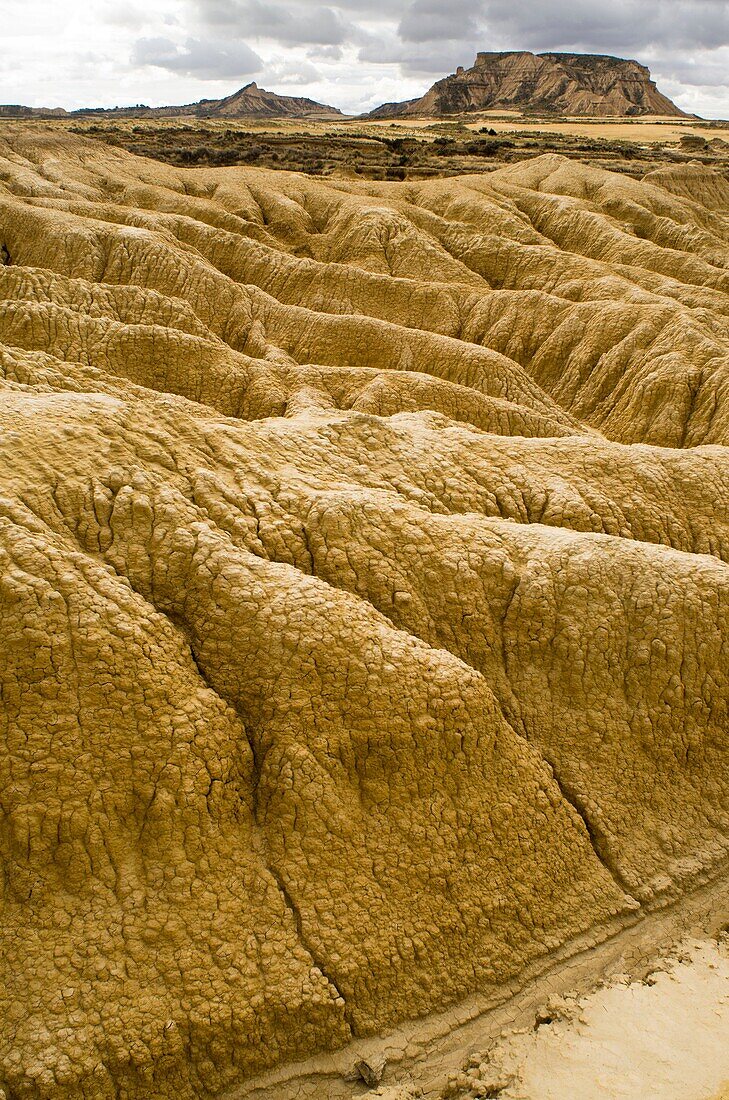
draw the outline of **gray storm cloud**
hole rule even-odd
[[[718,81],[710,54],[729,43],[729,4],[724,0],[610,0],[540,0],[539,4],[504,0],[346,0],[334,5],[313,5],[307,0],[188,0],[202,25],[247,40],[266,39],[284,46],[359,46],[359,60],[401,66],[404,72],[444,75],[454,63],[470,64],[477,49],[568,50],[611,53],[640,59],[641,53],[660,58],[662,70],[680,72],[685,80],[712,71],[711,83]],[[696,50],[708,56],[696,59]]]
[[[207,24],[244,37],[258,37],[271,39],[285,45],[340,45],[349,39],[357,37],[356,27],[336,8],[329,6],[294,3],[270,3],[265,0],[247,0],[243,3],[232,0],[217,0],[216,4],[201,6],[201,14]]]

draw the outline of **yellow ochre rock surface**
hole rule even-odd
[[[729,558],[729,227],[720,184],[700,169],[638,182],[549,155],[480,176],[381,185],[244,168],[179,170],[79,138],[19,125],[0,138],[0,858],[0,1092],[7,1100],[207,1097],[273,1064],[327,1050],[504,983],[569,941],[722,873],[729,849],[727,706]]]

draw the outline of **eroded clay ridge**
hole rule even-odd
[[[720,871],[729,839],[726,690],[729,521],[728,234],[724,182],[699,168],[637,182],[548,156],[482,176],[411,184],[370,184],[248,169],[178,170],[85,141],[14,127],[0,145],[0,520],[1,922],[0,1085],[7,1098],[207,1097],[278,1061],[306,1056],[501,983],[572,937]]]

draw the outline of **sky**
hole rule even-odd
[[[710,118],[729,118],[729,0],[341,0],[336,4],[311,0],[84,0],[0,0],[3,49],[0,102],[52,107],[179,104],[228,95],[250,81],[283,94],[307,96],[351,113],[363,112],[383,102],[420,96],[435,80],[454,71],[457,65],[472,66],[477,50],[527,50],[605,53],[638,60],[649,67],[660,89],[685,110]]]

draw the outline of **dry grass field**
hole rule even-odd
[[[654,118],[598,120],[520,117],[514,112],[486,112],[462,119],[374,120],[350,119],[344,121],[164,118],[137,119],[100,115],[27,124],[99,139],[109,144],[180,167],[214,167],[245,165],[305,172],[310,175],[395,181],[489,172],[503,165],[552,152],[637,178],[658,166],[694,162],[729,171],[729,123]],[[3,122],[0,135],[19,123]]]

